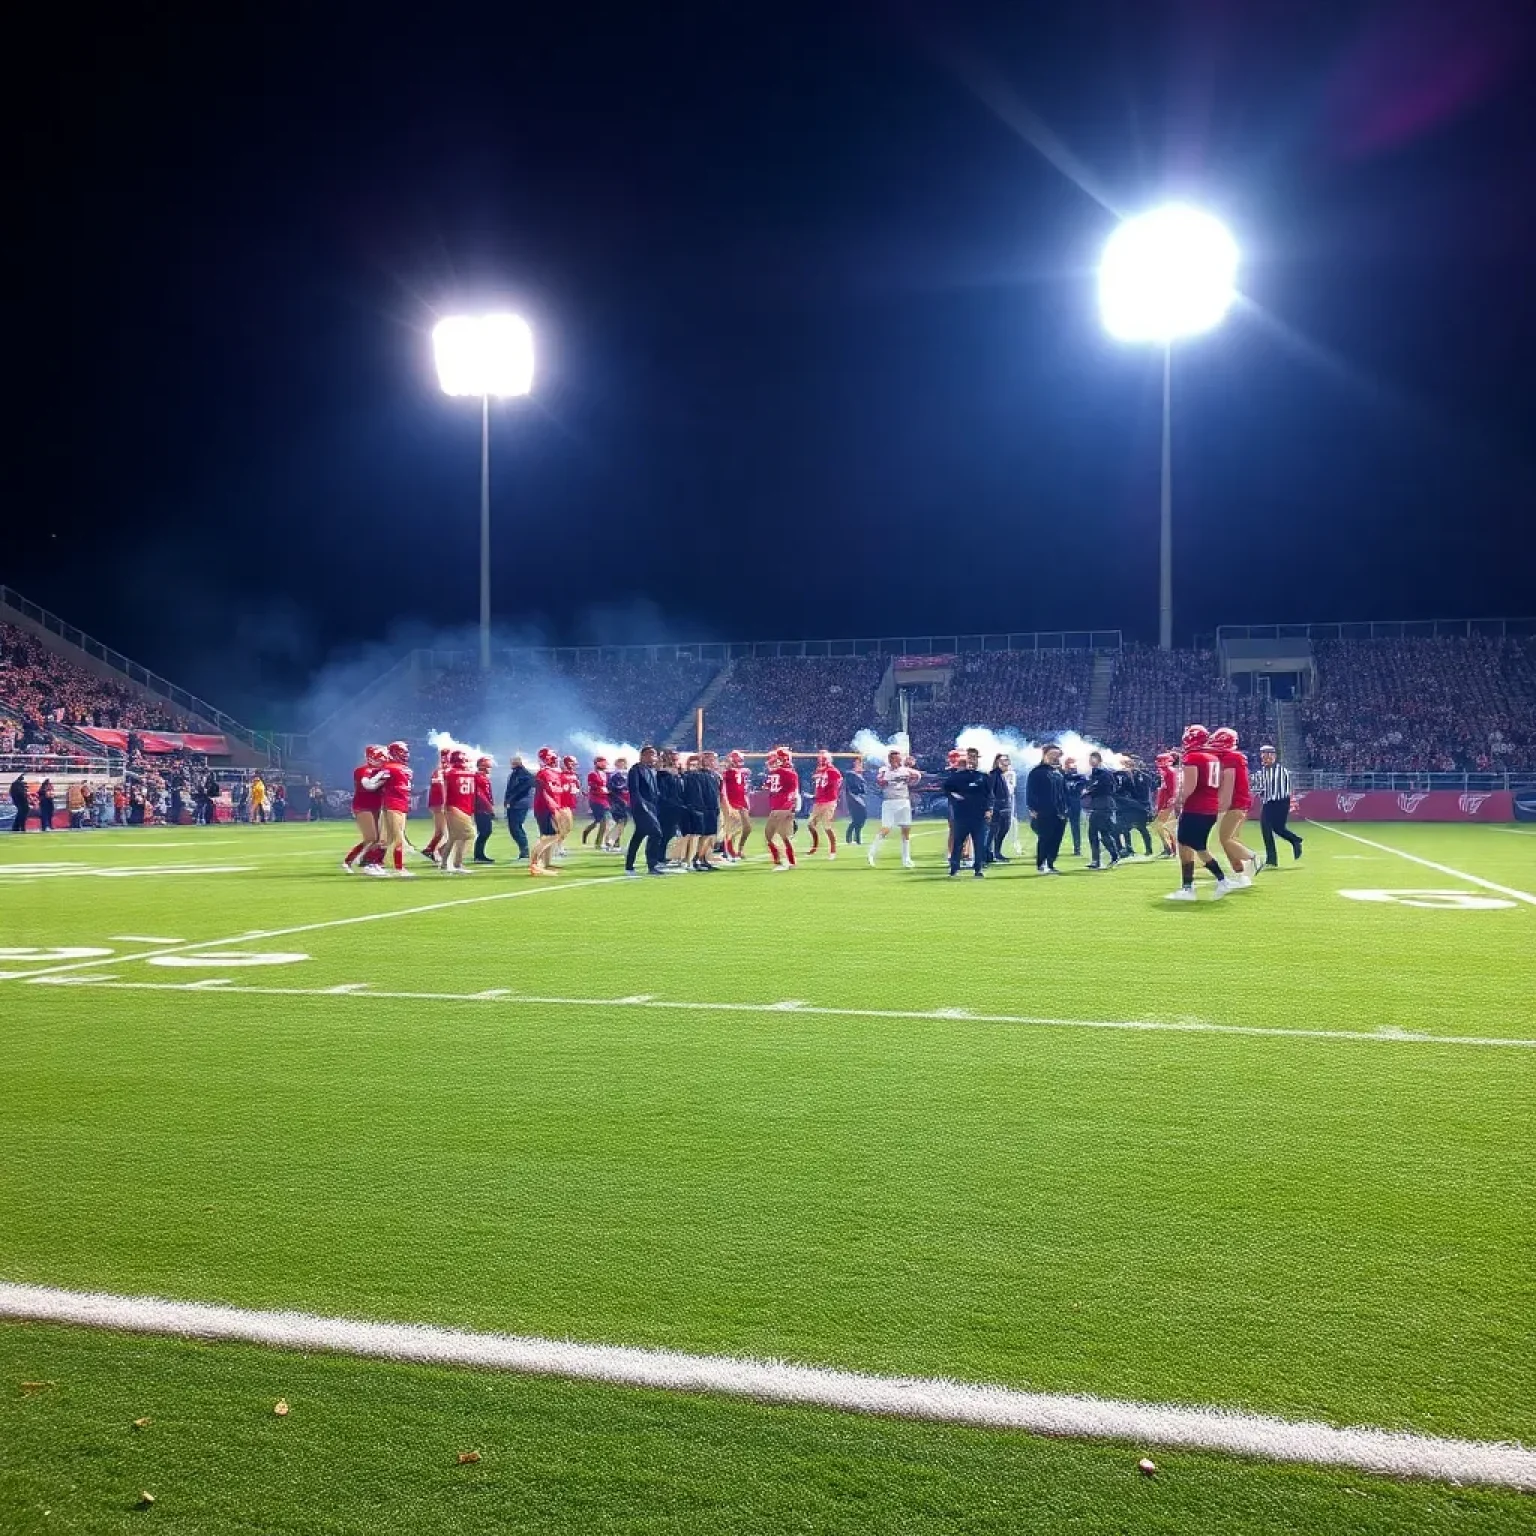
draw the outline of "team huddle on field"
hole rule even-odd
[[[509,828],[532,877],[558,877],[583,795],[591,818],[580,839],[600,853],[624,856],[627,876],[709,872],[741,861],[752,833],[752,776],[743,752],[680,754],[646,745],[635,759],[595,757],[583,783],[576,758],[541,747],[534,772],[514,755],[504,798]],[[1108,769],[1100,752],[1091,753],[1086,776],[1051,743],[1026,777],[1023,808],[1036,840],[1036,871],[1052,876],[1068,824],[1077,844],[1076,794],[1088,811],[1091,869],[1112,868],[1131,856],[1130,828],[1138,825],[1150,853],[1148,826],[1156,830],[1166,858],[1178,858],[1183,879],[1169,900],[1194,901],[1196,865],[1213,875],[1215,897],[1250,886],[1261,862],[1240,837],[1253,803],[1248,764],[1234,729],[1189,725],[1178,750],[1157,754],[1154,803],[1123,794],[1141,775]],[[411,878],[404,854],[413,850],[443,873],[466,874],[465,862],[492,864],[484,849],[496,822],[491,758],[444,746],[429,779],[427,806],[433,821],[432,840],[417,850],[405,833],[414,789],[408,742],[368,746],[354,774],[353,812],[359,839],[341,861],[345,872]],[[941,787],[949,815],[949,873],[970,861],[978,878],[992,862],[1008,862],[1001,845],[1013,817],[1017,780],[1006,754],[984,772],[975,749],[951,752]],[[823,749],[810,776],[809,852],[837,858],[837,806],[846,797],[850,839],[861,844],[868,787],[863,758],[856,755],[846,776]],[[762,835],[775,873],[799,867],[794,842],[805,801],[791,750],[780,746],[767,753],[760,787],[768,802]],[[882,801],[880,829],[866,856],[873,867],[885,838],[899,833],[902,866],[912,868],[913,795],[924,776],[911,754],[892,748],[874,778]],[[1134,806],[1129,826],[1116,820],[1116,803]],[[537,833],[531,845],[522,827],[531,809]]]

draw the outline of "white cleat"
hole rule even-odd
[[[1233,890],[1246,890],[1252,885],[1252,880],[1249,875],[1241,873],[1233,873],[1225,883]]]
[[[1187,887],[1182,887],[1165,895],[1165,901],[1193,902],[1197,900],[1197,895],[1193,888]]]
[[[341,867],[344,873],[351,874],[357,873],[357,867],[345,859],[341,861]]]
[[[364,865],[361,871],[363,875],[372,877],[383,878],[388,876],[388,871],[381,865],[374,864]]]
[[[903,859],[901,862],[901,867],[909,870],[915,868],[915,864],[913,860],[909,859]]]
[[[868,852],[868,863],[871,868],[875,867],[876,861],[876,849],[873,845]]]
[[[834,861],[837,856],[835,852],[830,852],[827,857],[828,857],[828,862]]]
[[[1214,889],[1213,899],[1221,899],[1234,889],[1232,883],[1226,880],[1221,880],[1216,882]]]
[[[786,871],[792,867],[786,863],[775,863],[772,867],[771,872],[777,873]]]
[[[394,877],[404,879],[415,879],[415,873],[408,869],[401,868],[394,871]]]

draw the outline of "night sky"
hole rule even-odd
[[[436,316],[459,309],[518,308],[539,338],[536,397],[496,408],[492,443],[497,618],[556,640],[763,638],[1107,626],[1155,639],[1160,360],[1101,334],[1092,271],[1116,216],[1180,194],[1228,218],[1245,252],[1243,310],[1175,357],[1176,636],[1185,642],[1222,622],[1517,613],[1535,611],[1536,131],[1531,24],[1508,2],[1282,3],[1254,0],[732,6],[675,0],[658,6],[264,10],[242,25],[205,6],[144,21],[59,18],[12,88],[21,174],[13,190],[12,403],[1,580],[214,701],[259,714],[340,648],[477,617],[478,406],[437,393],[427,334]]]

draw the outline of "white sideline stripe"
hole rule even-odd
[[[547,883],[480,896],[458,898],[412,907],[383,910],[274,930],[249,930],[236,935],[195,942],[175,941],[174,947],[88,962],[76,962],[40,969],[27,974],[28,980],[115,963],[121,964],[125,958],[140,961],[171,953],[183,953],[235,944],[260,941],[352,925],[385,920],[477,904],[515,899],[549,891],[580,889],[615,882],[626,878],[620,875],[575,880],[551,886]],[[0,981],[14,977],[0,976]]]
[[[142,943],[152,945],[175,945],[186,942],[176,938],[126,934],[109,937],[111,942],[121,942]]]
[[[1350,839],[1356,842],[1402,858],[1451,877],[1464,880],[1536,907],[1536,895],[1505,886],[1422,857],[1393,846],[1371,840],[1327,822],[1310,822],[1311,825]]]
[[[781,1362],[467,1331],[66,1290],[0,1282],[0,1317],[121,1331],[244,1342],[297,1351],[319,1350],[366,1358],[474,1367],[587,1382],[729,1396],[764,1403],[823,1407],[853,1413],[1238,1454],[1273,1461],[1356,1468],[1379,1474],[1536,1490],[1536,1451],[1517,1443],[1485,1442],[1285,1419],[1225,1409],[1111,1400],[1061,1393],[1042,1393],[935,1378],[888,1377]]]
[[[952,1008],[925,1011],[818,1006],[792,999],[770,1003],[750,1002],[669,1001],[648,995],[595,998],[517,994],[502,988],[467,993],[377,990],[364,982],[314,988],[237,985],[226,979],[211,978],[188,983],[122,981],[101,977],[52,976],[36,972],[26,979],[41,985],[182,993],[215,990],[232,995],[507,1004],[545,1007],[638,1008],[664,1011],[768,1014],[1012,1025],[1019,1026],[1211,1034],[1450,1046],[1536,1048],[1536,1038],[1442,1036],[1382,1025],[1376,1031],[1233,1025],[1196,1021],[1103,1020],[982,1013]]]

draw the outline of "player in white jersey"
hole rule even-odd
[[[877,782],[883,796],[880,832],[869,848],[868,860],[872,868],[875,864],[880,846],[894,828],[900,828],[903,867],[913,868],[910,843],[912,820],[911,789],[921,779],[921,772],[909,757],[904,761],[901,751],[892,749],[887,756],[887,763],[878,770]]]

